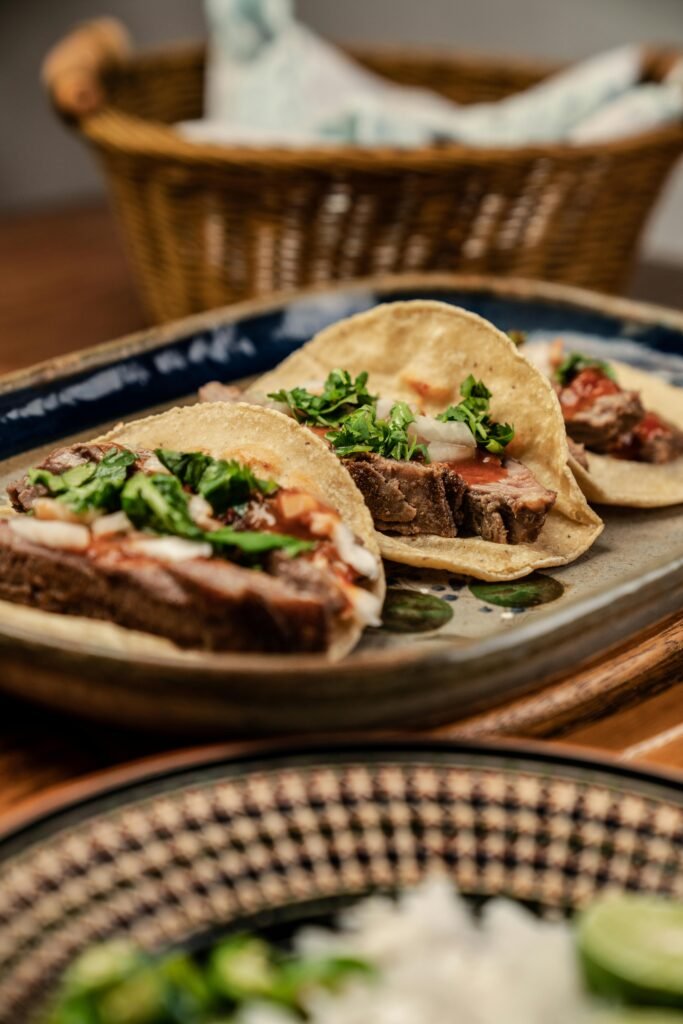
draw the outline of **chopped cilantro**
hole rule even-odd
[[[273,480],[264,480],[256,477],[249,467],[241,464],[234,460],[217,460],[201,453],[181,453],[158,448],[156,455],[165,467],[184,485],[203,496],[209,503],[216,514],[224,513],[227,509],[246,504],[255,491],[269,496],[277,491],[278,486]]]
[[[135,526],[139,529],[210,543],[217,555],[229,558],[238,555],[252,564],[259,561],[259,556],[274,550],[283,550],[294,557],[315,547],[315,542],[305,541],[288,535],[255,531],[241,531],[227,526],[211,531],[204,531],[192,519],[189,509],[189,499],[179,479],[171,475],[138,473],[127,482],[122,494],[122,507]]]
[[[505,448],[512,440],[515,434],[513,426],[509,424],[502,424],[492,420],[489,414],[491,393],[482,381],[477,381],[471,373],[461,386],[460,392],[463,399],[458,405],[452,406],[437,416],[438,420],[445,422],[458,421],[466,423],[473,435],[477,445],[494,454],[502,454]]]
[[[188,498],[179,480],[173,476],[164,474],[148,475],[139,471],[125,485],[121,497],[122,509],[136,528],[162,534],[168,534],[194,540],[203,540],[203,532],[192,518],[189,511]]]
[[[283,389],[267,396],[273,400],[287,404],[300,422],[304,422],[311,425],[326,426],[334,425],[361,407],[374,406],[378,397],[370,395],[367,389],[368,372],[360,373],[354,381],[347,370],[335,369],[328,376],[321,394],[316,396],[304,388],[298,387],[288,391]]]
[[[128,476],[128,471],[137,459],[135,453],[129,450],[116,448],[108,452],[100,462],[88,462],[70,469],[61,474],[54,474],[44,469],[30,469],[27,476],[31,483],[40,484],[46,487],[52,497],[65,504],[74,512],[81,513],[92,510],[114,511],[120,507],[119,496]]]
[[[566,386],[580,373],[587,369],[597,369],[612,380],[616,382],[616,376],[612,367],[608,362],[573,352],[565,358],[563,362],[555,369],[554,374],[555,378],[562,386]]]
[[[275,550],[283,550],[292,557],[311,550],[315,547],[315,542],[302,540],[292,536],[275,533],[252,531],[240,531],[227,527],[223,527],[205,534],[205,539],[220,553],[235,549],[247,556],[257,556]]]
[[[364,453],[375,453],[385,457],[403,461],[408,461],[420,455],[425,461],[429,461],[426,445],[418,444],[415,437],[408,432],[409,425],[414,422],[415,418],[409,406],[404,402],[398,402],[393,405],[388,419],[377,419],[375,407],[366,406],[347,416],[341,424],[339,430],[330,432],[326,436],[340,457]]]
[[[527,339],[527,332],[519,330],[510,330],[506,332],[508,336],[517,347],[521,347],[526,343]]]

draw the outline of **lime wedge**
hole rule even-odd
[[[592,991],[607,998],[630,1004],[683,1008],[683,904],[663,897],[629,894],[616,894],[599,899],[579,916],[577,931],[578,950],[587,983]]]

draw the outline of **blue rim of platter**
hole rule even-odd
[[[329,324],[382,303],[419,298],[439,300],[471,310],[505,330],[522,330],[537,338],[561,331],[564,336],[580,335],[584,346],[607,344],[617,358],[625,351],[628,360],[654,370],[674,366],[670,379],[683,383],[683,314],[563,286],[537,282],[436,275],[424,275],[367,280],[241,304],[182,320],[0,378],[0,460],[117,419],[132,417],[154,407],[179,401],[211,380],[233,381],[267,372]]]

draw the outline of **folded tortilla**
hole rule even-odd
[[[368,390],[387,398],[407,401],[432,416],[460,400],[459,387],[469,374],[483,380],[492,393],[491,414],[495,420],[512,423],[517,434],[505,452],[525,464],[545,487],[557,492],[557,500],[536,543],[530,544],[494,544],[478,537],[448,538],[432,536],[401,537],[378,533],[382,556],[400,563],[457,572],[486,580],[506,580],[522,577],[531,571],[572,562],[589,548],[604,528],[600,518],[589,506],[568,465],[569,453],[560,405],[549,381],[519,353],[509,337],[478,315],[437,301],[420,300],[383,305],[332,325],[259,380],[246,393],[262,394],[324,380],[333,369],[342,368],[354,375],[366,370],[369,374]]]
[[[571,458],[570,465],[584,493],[590,501],[603,504],[639,508],[656,508],[683,503],[683,456],[669,463],[657,464],[619,459],[606,455],[586,451],[589,467],[588,471]],[[621,388],[638,392],[645,408],[658,414],[683,431],[683,388],[674,387],[654,375],[619,362],[610,362]]]
[[[187,452],[200,451],[220,459],[236,459],[247,464],[260,476],[274,479],[283,486],[307,491],[338,512],[342,520],[378,560],[379,574],[377,581],[367,581],[366,588],[382,601],[385,590],[385,579],[378,545],[370,514],[349,475],[326,445],[308,430],[276,412],[244,404],[230,405],[218,403],[173,409],[144,419],[120,424],[108,433],[93,440],[113,442],[136,449],[164,448]],[[197,655],[197,651],[181,650],[166,639],[127,629],[116,624],[75,616],[60,615],[0,601],[3,624],[17,630],[39,631],[42,638],[111,650],[131,655],[177,657],[185,660]],[[339,619],[327,655],[337,659],[355,647],[363,629],[356,619]],[[236,655],[201,652],[203,660],[230,657]]]

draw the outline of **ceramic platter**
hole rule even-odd
[[[272,656],[188,654],[128,657],[87,644],[44,639],[37,633],[0,623],[1,685],[24,696],[106,720],[199,732],[219,731],[250,735],[362,728],[429,727],[519,696],[676,611],[683,602],[683,518],[680,507],[651,511],[601,509],[607,528],[592,549],[576,563],[506,585],[475,585],[448,574],[387,566],[389,589],[384,628],[368,632],[354,653],[334,666],[317,656]],[[421,297],[438,299],[476,311],[503,329],[528,331],[530,345],[561,335],[581,350],[630,362],[683,385],[683,314],[551,285],[433,276],[371,281],[220,310],[52,361],[0,381],[0,486],[19,475],[57,443],[91,436],[115,422],[194,400],[197,389],[209,380],[238,381],[267,371],[329,323],[383,302]]]
[[[416,742],[304,749],[231,758],[220,748],[168,757],[107,773],[38,799],[0,827],[0,1024],[29,1024],[45,1002],[58,975],[78,953],[97,941],[126,935],[151,951],[182,947],[199,949],[227,931],[264,929],[274,938],[306,921],[320,920],[372,890],[390,892],[416,884],[424,875],[444,870],[462,892],[479,898],[504,893],[544,913],[561,914],[586,904],[604,886],[683,898],[683,797],[680,782],[635,770],[511,745],[443,745]]]

